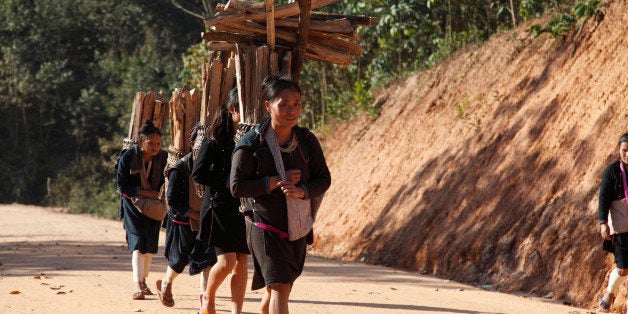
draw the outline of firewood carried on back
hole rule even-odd
[[[139,129],[144,122],[148,120],[152,121],[156,128],[163,131],[163,127],[168,116],[168,104],[161,93],[150,91],[145,94],[141,91],[138,91],[134,99],[130,122],[128,135],[124,142],[125,148],[137,142]]]

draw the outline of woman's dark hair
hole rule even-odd
[[[289,76],[267,76],[262,85],[263,90],[265,99],[269,101],[275,98],[281,92],[286,89],[295,91],[300,94],[301,92],[299,85]]]
[[[622,145],[620,144],[626,142],[628,143],[628,133],[623,133],[625,134],[622,134],[619,140],[618,145]]]
[[[154,123],[150,120],[146,120],[142,126],[140,128],[138,133],[139,137],[143,139],[152,134],[157,134],[161,137],[161,133],[159,129],[155,127]]]
[[[232,88],[229,93],[225,102],[221,110],[216,113],[206,133],[206,138],[216,140],[220,144],[226,145],[232,141],[235,134],[233,121],[231,114],[228,110],[228,106],[233,106],[237,112],[239,108],[238,92],[237,88]]]

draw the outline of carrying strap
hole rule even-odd
[[[628,190],[627,186],[628,186],[626,177],[626,173],[625,168],[622,161],[620,161],[620,165],[622,181],[625,199],[626,205],[628,205]]]

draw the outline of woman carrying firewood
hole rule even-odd
[[[217,262],[210,271],[206,289],[201,298],[201,313],[215,313],[215,299],[217,289],[227,276],[233,271],[231,279],[231,293],[232,313],[241,313],[246,289],[247,277],[247,264],[249,251],[247,246],[244,217],[239,211],[239,200],[234,198],[229,190],[229,172],[231,168],[231,158],[234,146],[234,138],[240,119],[237,89],[233,88],[230,92],[223,108],[217,112],[201,144],[192,174],[194,180],[205,186],[201,212],[202,222],[200,238],[208,238],[209,243],[214,246],[217,256]]]
[[[599,197],[598,216],[601,237],[611,244],[608,250],[613,251],[616,267],[610,272],[608,285],[604,294],[599,300],[600,304],[600,310],[605,311],[609,310],[614,300],[617,288],[624,282],[628,276],[628,186],[627,182],[628,152],[628,133],[624,133],[619,140],[618,146],[619,160],[608,165],[603,174],[600,186]]]
[[[235,197],[245,198],[245,202],[247,237],[254,263],[253,290],[267,288],[261,304],[261,313],[288,313],[288,300],[294,282],[301,273],[304,265],[307,245],[311,238],[311,229],[315,213],[311,210],[310,203],[311,199],[322,195],[331,185],[331,177],[319,141],[308,129],[296,125],[302,110],[299,84],[286,77],[269,77],[264,81],[265,107],[270,116],[264,122],[245,134],[235,147],[231,171],[231,191]]]
[[[165,251],[164,255],[168,262],[165,275],[162,280],[156,282],[157,291],[162,304],[167,307],[173,307],[175,303],[172,291],[172,285],[175,278],[182,273],[185,267],[189,264],[189,275],[200,274],[200,288],[203,292],[206,288],[210,269],[216,262],[216,255],[213,247],[206,241],[196,240],[200,227],[200,199],[197,198],[191,177],[194,162],[192,151],[173,164],[168,166],[165,173],[168,179],[166,194],[167,203],[170,207],[164,223],[166,230]],[[197,134],[197,124],[190,132],[190,144],[194,144]]]
[[[126,239],[132,258],[133,279],[136,291],[132,296],[132,300],[142,300],[147,295],[153,294],[146,284],[146,279],[149,273],[152,257],[158,251],[158,238],[162,220],[156,220],[140,212],[141,204],[153,204],[146,206],[163,207],[164,214],[166,209],[165,202],[160,199],[160,190],[164,182],[163,171],[167,162],[167,152],[161,149],[162,140],[160,130],[150,121],[146,121],[139,130],[138,143],[122,153],[118,162],[117,171],[117,187],[121,197],[120,218],[124,220],[124,228],[126,232]]]

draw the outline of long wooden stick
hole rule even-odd
[[[298,83],[300,79],[301,72],[306,53],[310,29],[310,16],[312,8],[312,0],[298,0],[299,10],[299,16],[300,20],[298,34],[298,43],[296,47],[295,52],[294,60],[292,64],[291,74],[293,79]]]
[[[329,20],[340,19],[344,18],[348,19],[353,26],[362,26],[371,27],[377,25],[378,21],[378,18],[364,15],[350,15],[338,14],[322,12],[312,12],[311,16],[312,20],[320,20],[324,21]]]
[[[275,47],[275,29],[274,6],[274,0],[265,0],[266,21],[267,37],[267,44],[271,51],[274,51]]]
[[[266,36],[253,36],[249,35],[235,34],[224,32],[206,32],[201,35],[203,39],[210,42],[215,41],[221,42],[222,41],[226,42],[239,43],[265,43]]]

